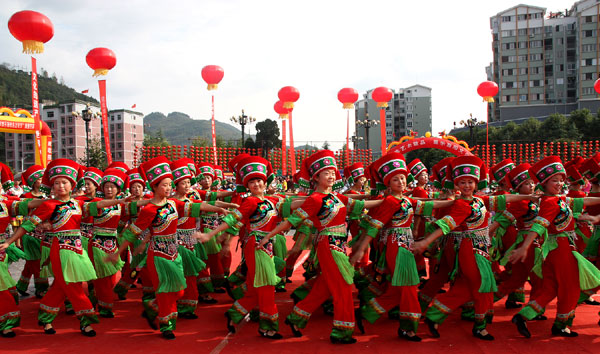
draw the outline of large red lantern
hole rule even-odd
[[[383,108],[388,107],[388,103],[393,97],[393,93],[389,88],[385,87],[377,87],[377,88],[373,90],[371,96],[373,100],[377,102],[377,107],[381,107]]]
[[[346,109],[350,109],[354,108],[354,104],[358,99],[358,93],[355,89],[351,88],[342,88],[338,93],[338,100],[343,104],[343,108]]]
[[[298,90],[295,87],[291,86],[287,86],[282,88],[281,88],[278,93],[278,98],[282,101],[284,102],[284,107],[287,108],[294,108],[294,103],[298,100],[300,95]]]
[[[216,90],[218,87],[218,85],[224,76],[224,70],[220,66],[214,65],[208,65],[202,68],[201,75],[204,81],[208,84],[207,89],[210,90]]]
[[[278,101],[274,104],[274,108],[275,112],[279,114],[279,118],[284,119],[288,118],[288,115],[291,110],[292,109],[286,108],[285,109],[284,105],[283,101]]]
[[[53,37],[54,33],[53,25],[49,18],[38,12],[26,10],[18,12],[12,15],[8,23],[8,27],[11,34],[18,40],[22,42],[23,48],[23,52],[28,54],[43,53],[44,49],[43,44],[47,42]]]
[[[494,102],[494,101],[493,97],[497,95],[499,90],[498,86],[495,82],[491,81],[485,81],[478,85],[477,89],[477,93],[482,97],[484,101],[489,102]]]
[[[600,94],[600,79],[597,79],[594,84],[594,88],[596,92]]]
[[[116,56],[114,52],[107,48],[103,48],[101,47],[90,50],[86,56],[86,62],[90,68],[94,70],[93,76],[100,76],[107,75],[109,70],[113,68],[116,64]]]

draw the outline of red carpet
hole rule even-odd
[[[87,338],[80,335],[76,318],[61,313],[54,324],[58,334],[46,336],[37,324],[38,302],[34,299],[26,299],[21,302],[22,322],[21,327],[16,329],[17,337],[12,339],[0,338],[0,352],[5,353],[160,353],[164,352],[227,353],[251,352],[270,353],[324,352],[367,353],[384,353],[401,350],[416,353],[437,353],[450,350],[460,353],[600,353],[600,328],[598,324],[600,306],[581,305],[578,309],[573,330],[579,332],[579,337],[572,339],[551,337],[550,330],[555,312],[555,302],[546,310],[549,320],[540,322],[527,322],[533,338],[527,339],[519,336],[510,320],[516,310],[505,310],[502,302],[497,304],[494,322],[488,329],[497,339],[491,343],[472,338],[471,331],[472,324],[460,320],[458,314],[452,316],[440,327],[441,339],[430,338],[425,324],[420,327],[419,334],[424,340],[420,343],[412,343],[397,338],[397,323],[382,317],[374,326],[365,322],[367,334],[361,336],[357,330],[358,344],[346,346],[333,346],[328,340],[332,317],[324,316],[320,310],[313,315],[301,338],[294,338],[283,321],[294,305],[289,298],[290,291],[299,285],[302,279],[301,268],[294,273],[293,284],[288,284],[288,292],[275,294],[279,309],[281,332],[284,336],[283,340],[273,341],[259,337],[257,333],[258,324],[253,322],[242,322],[236,334],[226,336],[224,312],[233,302],[224,294],[217,294],[218,305],[201,305],[197,311],[200,318],[196,320],[179,320],[177,324],[176,339],[172,341],[163,340],[158,331],[151,330],[140,316],[142,309],[140,300],[141,289],[131,290],[127,300],[115,302],[115,319],[101,319],[101,323],[94,326],[98,334],[95,338]]]

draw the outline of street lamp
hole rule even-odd
[[[89,124],[92,119],[100,117],[98,113],[92,111],[88,103],[85,109],[82,110],[81,115],[77,112],[72,112],[72,116],[76,118],[80,118],[84,120],[85,124],[86,136],[86,148],[87,166],[90,167],[90,162],[89,139]]]
[[[358,142],[363,140],[363,137],[357,136],[358,135],[353,135],[351,138],[352,141],[354,146],[354,150],[358,149],[357,148],[357,144]]]
[[[374,126],[380,123],[376,120],[371,120],[369,119],[369,115],[367,112],[365,115],[365,119],[363,120],[357,120],[356,123],[357,124],[361,126],[364,126],[366,134],[366,148],[368,151],[369,147],[369,129]]]
[[[473,117],[471,112],[469,119],[460,121],[459,124],[465,127],[469,128],[470,140],[470,146],[474,146],[475,144],[474,133],[473,128],[479,125],[485,124],[485,122],[483,121],[478,121],[478,119]],[[454,122],[454,125],[456,129],[456,122]]]
[[[242,140],[242,148],[246,147],[245,146],[245,125],[248,124],[254,123],[256,120],[256,118],[245,115],[243,108],[242,110],[242,114],[237,117],[233,116],[229,119],[233,122],[240,125],[241,126]]]

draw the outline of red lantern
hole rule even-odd
[[[218,85],[223,78],[224,74],[224,70],[220,66],[214,65],[207,65],[201,70],[201,75],[204,81],[208,84],[207,89],[210,90],[216,90],[218,87]]]
[[[281,88],[278,93],[278,97],[283,103],[284,101],[284,108],[294,109],[294,103],[298,100],[300,95],[298,90],[295,87],[291,86],[286,86],[282,88]]]
[[[338,100],[343,104],[343,108],[346,109],[350,109],[354,108],[354,104],[358,99],[358,93],[355,89],[351,88],[342,88],[338,93]]]
[[[289,112],[293,109],[287,108],[285,108],[284,102],[280,100],[281,101],[277,101],[274,105],[274,108],[275,112],[279,114],[279,118],[284,119],[288,118],[288,116]]]
[[[494,102],[494,101],[493,97],[497,95],[499,90],[498,86],[495,82],[491,81],[483,81],[477,88],[477,93],[482,97],[485,102]]]
[[[596,92],[600,94],[600,79],[597,79],[594,84],[594,88]]]
[[[116,57],[115,53],[111,50],[107,48],[95,48],[90,50],[86,56],[86,62],[90,68],[94,70],[93,77],[97,76],[106,75],[110,69],[112,69],[116,64]]]
[[[43,44],[47,42],[53,37],[54,33],[53,25],[49,18],[38,12],[26,10],[18,12],[12,15],[8,22],[8,27],[11,34],[18,40],[22,42],[23,48],[23,52],[28,54],[43,53],[44,49]]]
[[[393,97],[393,93],[389,88],[383,87],[377,87],[377,88],[373,90],[371,96],[373,100],[377,102],[377,107],[379,107],[383,108],[388,107],[388,103]]]

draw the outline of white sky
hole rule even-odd
[[[106,76],[108,109],[129,108],[135,103],[142,113],[181,111],[196,119],[210,119],[210,94],[200,75],[202,66],[214,64],[224,67],[225,75],[216,94],[216,119],[227,123],[232,115],[239,115],[242,109],[259,120],[276,117],[273,108],[279,88],[288,85],[296,86],[301,94],[294,110],[294,138],[296,146],[311,142],[321,145],[327,139],[335,149],[342,146],[346,133],[346,114],[336,96],[342,87],[354,87],[362,95],[366,90],[380,86],[395,88],[406,87],[418,83],[432,88],[433,133],[452,128],[452,122],[468,117],[469,113],[481,118],[485,117],[485,105],[476,92],[477,85],[486,79],[485,68],[492,59],[489,17],[518,4],[514,1],[498,0],[494,1],[304,0],[180,0],[176,1],[108,0],[39,0],[35,1],[3,0],[0,9],[0,21],[5,24],[0,36],[1,61],[30,68],[30,57],[21,53],[21,43],[12,37],[6,24],[14,12],[28,9],[42,12],[51,19],[55,28],[54,38],[45,45],[45,52],[38,56],[38,72],[41,67],[64,78],[66,84],[78,90],[90,89],[90,94],[98,99],[98,86],[84,60],[88,50],[97,47],[108,47],[117,54],[117,66]],[[525,3],[548,8],[546,13],[572,7],[573,1],[545,0]]]

